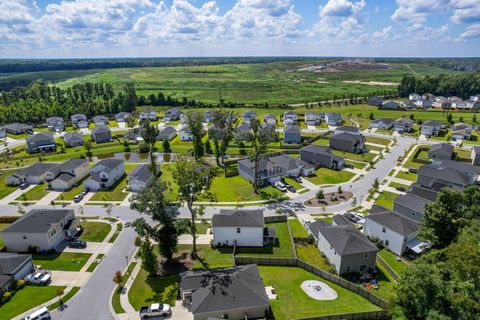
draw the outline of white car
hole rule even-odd
[[[44,307],[40,309],[25,317],[24,319],[27,320],[46,320],[51,319],[49,311],[46,307]]]
[[[165,317],[171,314],[171,309],[169,305],[167,304],[158,303],[154,303],[149,306],[145,306],[141,307],[139,314],[141,319],[147,319],[151,317],[158,317],[160,316]]]
[[[286,192],[287,190],[286,185],[279,181],[276,181],[274,184],[274,186],[278,189],[283,192]]]
[[[38,273],[33,273],[26,276],[24,280],[28,284],[47,285],[51,282],[51,277],[49,274],[40,272],[36,272]]]

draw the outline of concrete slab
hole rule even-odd
[[[103,242],[102,243],[96,242],[87,242],[87,247],[83,249],[75,248],[70,248],[66,247],[63,251],[66,252],[85,253],[89,253],[93,254],[97,253],[104,254],[108,253],[113,245],[113,243]]]
[[[196,244],[205,244],[209,245],[213,239],[213,235],[209,234],[201,234],[197,236]],[[191,235],[189,234],[183,234],[178,237],[178,244],[186,244],[190,245],[193,244],[193,240]]]
[[[79,287],[83,287],[93,273],[85,272],[58,271],[53,270],[51,271],[52,281],[51,285],[56,286],[70,286]]]

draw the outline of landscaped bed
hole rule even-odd
[[[100,242],[104,241],[104,240],[111,230],[111,227],[109,223],[101,222],[86,221],[79,224],[83,227],[82,235],[81,233],[80,239],[84,240],[88,242]]]
[[[79,271],[85,264],[88,260],[92,254],[81,253],[65,252],[60,253],[46,254],[33,254],[33,262],[35,265],[39,265],[44,269],[50,270],[65,271]]]
[[[338,171],[322,167],[315,171],[316,175],[311,177],[304,177],[308,180],[313,183],[318,185],[329,184],[337,184],[346,182],[353,178],[355,174],[345,170]]]
[[[328,193],[324,195],[324,199],[320,200],[315,197],[310,199],[305,202],[306,205],[312,207],[318,207],[335,205],[349,200],[353,195],[354,194],[348,191],[342,191],[342,193],[334,192]]]

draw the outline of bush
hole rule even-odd
[[[173,284],[165,288],[164,292],[162,294],[162,302],[165,302],[171,305],[174,305],[176,300],[177,300],[178,294],[178,286],[177,284]]]
[[[12,292],[8,291],[7,291],[3,293],[2,298],[3,302],[6,302],[10,300],[13,295]]]

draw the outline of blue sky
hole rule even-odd
[[[308,56],[408,56],[412,57],[451,56],[478,56],[480,51],[480,0],[252,0],[16,0],[0,1],[0,58],[125,57],[150,56]]]

